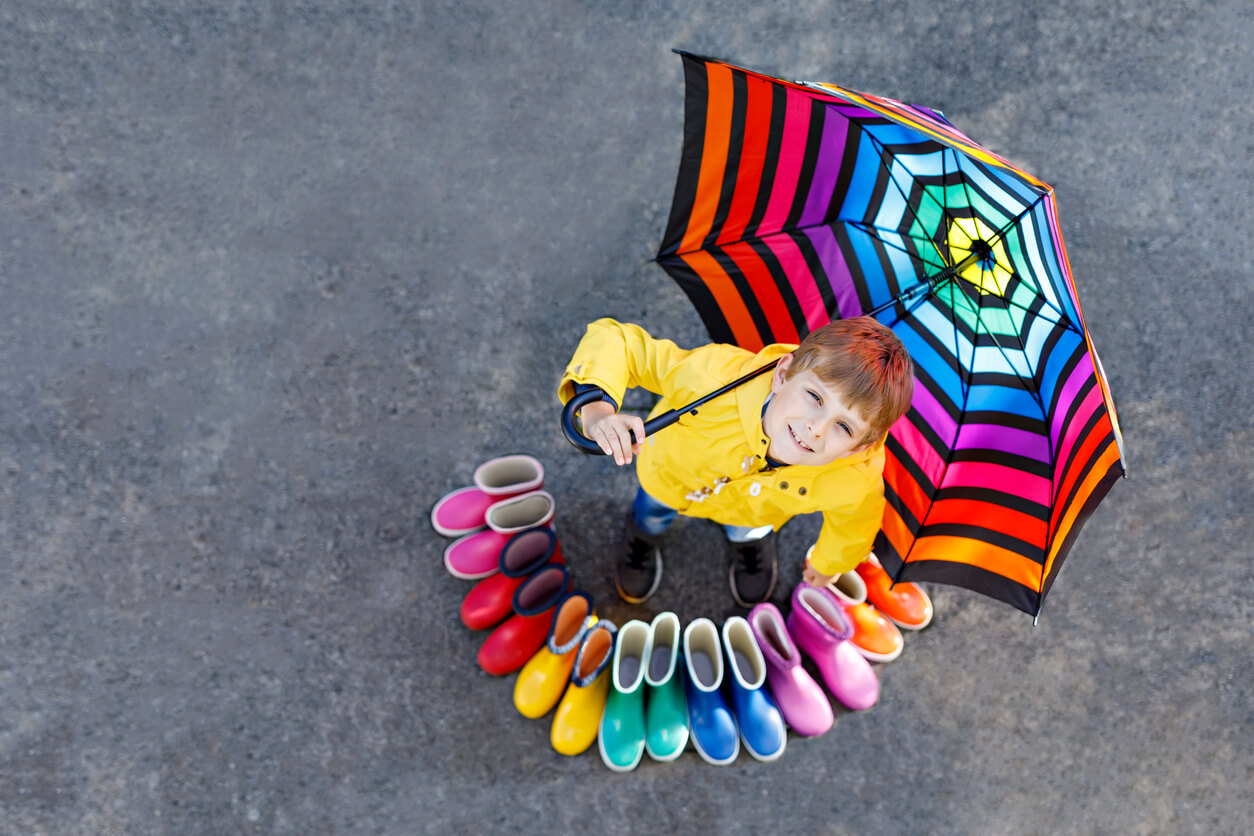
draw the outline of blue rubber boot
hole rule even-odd
[[[689,624],[684,632],[684,646],[687,668],[686,691],[691,739],[699,755],[711,765],[721,766],[731,764],[739,754],[740,743],[735,718],[721,690],[723,678],[723,655],[718,630],[708,618],[698,618]]]

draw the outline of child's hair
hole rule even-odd
[[[820,380],[840,391],[850,406],[858,411],[869,423],[868,431],[861,443],[870,443],[884,435],[895,421],[909,409],[914,383],[912,362],[899,338],[886,326],[868,315],[833,321],[809,333],[793,353],[793,360],[786,373],[786,378],[806,369],[813,371]]]

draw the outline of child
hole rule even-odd
[[[582,431],[621,466],[636,456],[639,487],[628,518],[626,542],[616,564],[616,587],[628,603],[644,602],[660,583],[662,564],[658,538],[679,513],[722,523],[734,550],[729,579],[734,599],[745,608],[770,598],[777,574],[775,532],[795,514],[822,511],[824,524],[803,574],[806,583],[820,587],[867,557],[882,518],[884,447],[886,431],[909,407],[913,390],[913,364],[897,336],[870,316],[835,321],[810,333],[799,346],[774,344],[756,353],[730,345],[710,344],[686,351],[668,340],[656,340],[638,326],[603,318],[589,325],[558,387],[563,403],[588,386],[600,388],[604,397],[581,408]],[[774,372],[756,377],[646,439],[641,418],[616,412],[627,388],[637,385],[662,396],[653,414],[684,405],[776,359]]]

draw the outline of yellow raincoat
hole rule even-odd
[[[738,526],[772,525],[776,530],[795,515],[822,511],[824,521],[809,563],[819,572],[832,576],[850,570],[867,557],[879,527],[884,506],[882,474],[884,459],[882,438],[869,449],[824,466],[787,466],[764,470],[769,442],[760,419],[773,376],[767,372],[703,406],[695,416],[686,413],[676,423],[648,437],[636,463],[640,486],[652,497],[686,515]],[[682,406],[743,375],[793,351],[796,345],[773,344],[755,353],[731,345],[709,344],[688,351],[667,340],[655,339],[639,326],[604,318],[590,324],[559,384],[559,398],[564,403],[574,396],[576,384],[594,384],[621,405],[626,389],[639,386],[662,396],[650,416]]]

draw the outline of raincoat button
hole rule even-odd
[[[804,486],[798,488],[798,493],[801,497],[802,496],[806,495],[807,491],[807,490]]]
[[[786,481],[782,481],[779,486],[781,490],[787,490],[789,486],[788,482]]]
[[[759,495],[761,491],[761,486],[758,482],[753,482],[750,486],[748,491],[749,495],[755,497]]]

